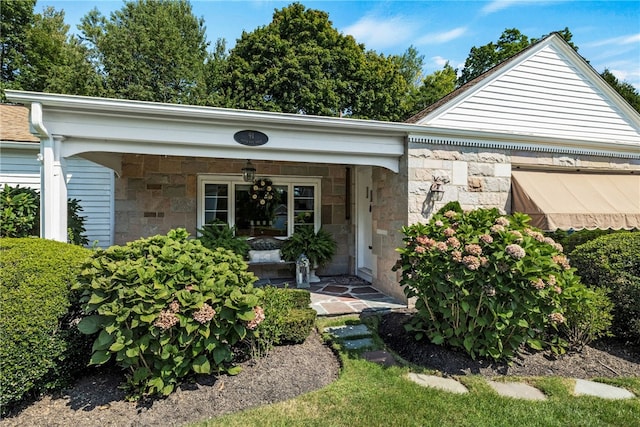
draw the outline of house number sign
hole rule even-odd
[[[244,130],[234,133],[234,140],[240,144],[247,146],[260,146],[266,144],[268,141],[268,137],[266,134],[259,131],[251,130]]]

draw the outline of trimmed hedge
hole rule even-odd
[[[259,352],[267,351],[275,345],[290,344],[295,344],[304,342],[315,326],[317,313],[309,307],[311,301],[309,292],[301,289],[277,288],[272,286],[265,286],[264,291],[262,305],[265,311],[265,321],[258,327],[257,348]]]
[[[86,366],[90,353],[90,342],[74,326],[75,315],[79,313],[79,306],[70,290],[82,263],[88,258],[90,251],[75,245],[36,238],[2,238],[0,242],[0,358],[0,405],[4,410],[30,394],[60,387],[68,383],[74,375]]]
[[[599,237],[577,247],[570,255],[572,265],[576,267],[579,275],[585,284],[594,287],[609,289],[609,296],[614,304],[613,332],[619,337],[640,343],[640,232],[619,232]]]

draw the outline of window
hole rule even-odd
[[[198,177],[198,228],[217,219],[236,227],[238,235],[251,237],[265,235],[285,238],[292,234],[296,228],[305,225],[314,225],[316,229],[320,227],[320,178],[286,176],[271,178],[258,178],[253,184],[244,182],[239,176],[219,175],[203,175]]]

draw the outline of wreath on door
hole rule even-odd
[[[272,182],[270,179],[258,179],[254,181],[254,182],[249,191],[251,200],[258,204],[260,206],[265,206],[269,203],[274,199],[274,190]]]

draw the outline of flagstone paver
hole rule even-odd
[[[441,390],[459,394],[463,394],[468,393],[468,389],[464,385],[452,378],[445,378],[432,375],[419,374],[415,373],[409,373],[408,378],[412,381],[422,386],[439,389]]]
[[[370,338],[363,338],[359,339],[353,339],[345,340],[342,344],[345,349],[350,350],[357,350],[374,347],[374,341]]]
[[[337,338],[347,338],[369,336],[373,334],[366,325],[362,324],[356,325],[348,325],[335,327],[331,327],[325,328],[325,332],[329,333]]]
[[[504,382],[488,381],[488,383],[499,395],[509,397],[530,400],[546,400],[546,396],[538,389],[527,384],[519,382]]]
[[[389,353],[383,350],[377,350],[373,351],[363,352],[361,356],[366,360],[383,366],[388,367],[396,365],[395,358]]]
[[[627,399],[634,398],[636,395],[625,389],[606,384],[576,378],[574,392],[577,395],[595,396],[606,399]]]

